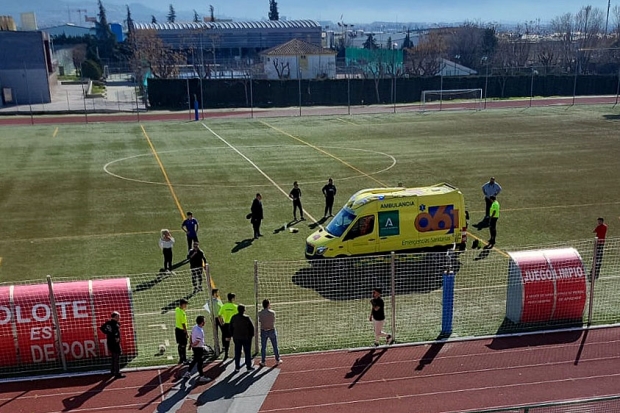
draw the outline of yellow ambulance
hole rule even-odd
[[[455,246],[464,250],[467,238],[467,227],[464,198],[462,193],[456,188],[446,183],[442,183],[433,186],[414,188],[387,188],[365,189],[354,194],[327,226],[318,230],[307,238],[305,254],[308,259],[352,256],[381,253],[398,252]]]

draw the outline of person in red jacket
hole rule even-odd
[[[595,265],[594,265],[590,274],[590,281],[593,277],[598,280],[600,274],[600,270],[602,263],[605,241],[605,239],[608,227],[604,222],[604,218],[600,217],[596,220],[598,224],[593,231],[596,235],[597,240],[596,242]]]

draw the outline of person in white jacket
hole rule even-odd
[[[170,231],[167,229],[162,229],[160,238],[159,245],[162,250],[164,259],[164,264],[163,271],[172,271],[172,266],[173,254],[172,250],[175,240],[171,235]]]

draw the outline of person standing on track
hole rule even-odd
[[[260,326],[261,350],[261,359],[260,366],[264,368],[266,360],[266,349],[268,340],[271,342],[277,366],[281,363],[277,340],[277,332],[275,326],[276,316],[275,312],[271,309],[269,299],[264,299],[262,303],[263,309],[258,314],[258,319]]]
[[[322,189],[325,198],[325,202],[324,219],[328,217],[333,217],[332,210],[336,193],[337,192],[336,187],[333,183],[332,178],[329,178],[327,183]]]
[[[188,250],[190,250],[195,242],[198,242],[197,234],[199,229],[199,224],[197,220],[193,216],[192,212],[187,211],[186,215],[187,217],[182,223],[181,228],[185,231],[187,239]]]
[[[179,360],[179,364],[183,364],[187,363],[187,354],[186,350],[188,345],[188,339],[187,316],[186,312],[188,301],[183,298],[179,300],[179,304],[175,310],[175,337],[178,348]]]
[[[122,350],[121,348],[120,319],[120,312],[114,311],[111,315],[110,320],[101,325],[100,329],[105,335],[108,350],[111,356],[111,373],[114,379],[119,379],[127,377],[120,373],[120,358]]]
[[[238,313],[238,306],[234,303],[236,296],[234,293],[228,293],[227,297],[228,301],[226,304],[222,305],[219,311],[218,315],[220,322],[222,326],[222,341],[224,353],[223,361],[227,359],[229,354],[230,341],[232,336],[230,330],[230,322],[233,316]]]
[[[249,316],[245,315],[245,306],[240,304],[238,307],[238,313],[231,318],[230,327],[235,346],[235,355],[234,359],[235,363],[235,372],[239,372],[241,365],[241,352],[243,351],[245,358],[245,363],[247,371],[253,371],[251,348],[252,340],[254,336],[254,326]]]
[[[183,378],[188,379],[191,377],[191,371],[196,364],[197,368],[199,378],[198,381],[201,383],[205,383],[211,381],[211,379],[204,376],[203,364],[205,341],[204,332],[203,328],[205,324],[205,316],[199,315],[196,319],[196,325],[192,328],[190,344],[193,354],[193,358],[186,373],[184,374]]]
[[[380,340],[381,336],[386,338],[386,344],[392,344],[392,336],[388,334],[383,331],[383,327],[385,322],[384,302],[381,296],[382,292],[381,288],[374,288],[372,292],[371,307],[371,311],[370,316],[368,320],[373,322],[374,332],[374,345],[378,347]]]
[[[293,209],[294,221],[297,221],[296,213],[297,209],[299,209],[301,220],[305,220],[304,215],[303,209],[301,201],[301,196],[302,194],[297,181],[293,182],[293,189],[289,192],[289,197],[293,202]]]

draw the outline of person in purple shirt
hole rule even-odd
[[[183,222],[181,228],[185,231],[187,239],[188,251],[192,248],[194,242],[198,242],[198,238],[197,235],[199,227],[199,223],[193,216],[192,212],[187,212],[187,218]]]

